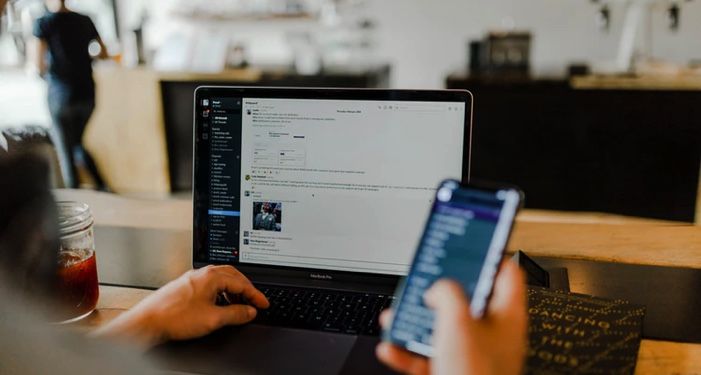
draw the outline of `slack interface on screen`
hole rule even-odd
[[[201,138],[198,145],[208,151],[209,160],[199,168],[207,168],[200,173],[205,176],[209,188],[207,214],[206,237],[208,253],[208,260],[216,262],[235,262],[239,255],[238,241],[239,235],[240,209],[240,181],[239,177],[241,168],[241,98],[213,98],[201,100]]]
[[[206,247],[208,260],[405,275],[439,182],[446,178],[461,178],[465,103],[388,101],[248,98],[210,98],[206,106],[199,102],[202,139],[196,140],[203,151],[210,150],[206,173],[195,173],[202,179],[205,174],[209,189]]]

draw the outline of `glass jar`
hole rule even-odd
[[[60,306],[60,318],[64,323],[78,320],[90,314],[95,309],[99,295],[93,228],[93,216],[87,204],[77,202],[63,201],[57,203],[59,220],[60,246],[58,257],[57,284],[57,293]]]

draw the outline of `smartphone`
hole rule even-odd
[[[434,202],[408,274],[397,290],[393,307],[394,317],[390,327],[383,333],[384,339],[417,354],[432,357],[431,340],[434,314],[423,302],[424,294],[437,279],[448,278],[459,282],[470,299],[472,316],[479,318],[484,314],[491,295],[494,283],[513,224],[514,218],[521,205],[523,195],[519,189],[513,187],[470,184],[464,185],[454,180],[447,180],[442,182],[436,192]]]

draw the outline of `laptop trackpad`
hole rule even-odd
[[[356,340],[354,336],[267,326],[253,324],[240,327],[227,327],[200,339],[178,342],[171,342],[155,348],[148,354],[155,357],[163,366],[171,370],[200,373],[249,374],[268,374],[291,373],[320,374],[339,373]]]

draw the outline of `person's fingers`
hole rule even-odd
[[[223,290],[233,294],[241,294],[246,300],[248,302],[259,308],[268,308],[270,304],[264,294],[256,288],[248,280],[226,273],[214,271],[213,276],[215,279],[213,283],[217,292]]]
[[[525,276],[516,263],[508,261],[503,264],[495,285],[494,294],[491,302],[488,307],[486,318],[490,320],[497,326],[508,327],[510,338],[513,342],[520,341],[519,351],[513,353],[514,360],[521,360],[526,356],[527,340],[527,326],[528,324]]]
[[[429,364],[427,359],[410,353],[392,344],[385,342],[381,342],[376,348],[376,355],[380,361],[396,371],[409,374],[427,374],[429,371]]]
[[[431,308],[435,311],[437,321],[450,324],[461,321],[468,323],[471,319],[469,301],[461,285],[455,281],[443,279],[435,282],[428,291],[424,294],[424,300],[427,306]]]
[[[390,367],[400,372],[414,374],[423,374],[428,372],[428,363],[426,359],[421,357],[416,356],[389,343],[383,342],[378,345],[376,349],[376,354],[379,359]],[[393,318],[393,311],[390,309],[385,309],[379,316],[380,325],[385,328],[389,327]]]
[[[215,307],[219,316],[218,323],[219,321],[218,328],[225,325],[239,325],[247,323],[253,320],[257,316],[257,311],[254,307],[246,305],[230,305],[228,306]]]
[[[496,280],[493,295],[488,307],[487,316],[491,318],[504,319],[512,319],[525,317],[526,305],[526,290],[524,276],[518,265],[510,261],[506,261],[502,266]]]
[[[245,284],[243,288],[239,293],[244,297],[245,301],[249,303],[258,308],[267,309],[270,305],[269,301],[265,295],[251,284]],[[227,287],[227,292],[230,289]]]
[[[224,273],[230,276],[238,279],[246,283],[250,284],[257,293],[255,297],[257,301],[250,301],[260,308],[268,308],[270,304],[266,297],[259,291],[245,275],[238,270],[232,266],[228,265],[223,265],[219,266],[213,266],[216,271]],[[245,297],[251,297],[248,295],[244,294]],[[264,297],[261,299],[260,297]]]
[[[384,328],[388,328],[391,324],[391,323],[393,317],[393,313],[392,309],[387,309],[383,311],[382,311],[379,317],[379,321],[381,326]]]
[[[466,345],[466,336],[476,328],[471,314],[469,302],[461,285],[454,281],[446,280],[439,280],[424,294],[424,300],[429,307],[434,309],[435,316],[432,342],[435,352],[440,354],[444,359],[450,358],[451,360],[434,362],[434,372],[439,373],[446,373],[452,366],[453,361],[462,361],[460,357],[469,349]]]

